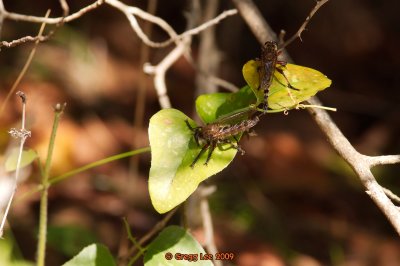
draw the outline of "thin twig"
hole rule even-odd
[[[16,94],[21,98],[23,110],[22,108],[22,114],[21,129],[18,130],[13,128],[8,132],[12,135],[11,136],[16,138],[20,138],[20,143],[18,157],[16,167],[14,182],[12,190],[12,193],[10,197],[1,222],[0,227],[0,239],[3,235],[5,223],[15,194],[16,193],[19,175],[22,156],[24,143],[25,143],[26,139],[31,136],[31,132],[25,129],[25,123],[26,101],[26,97],[24,93],[20,91],[19,90]]]
[[[138,246],[142,247],[147,241],[153,237],[153,236],[164,228],[168,222],[176,212],[179,209],[177,208],[174,209],[169,212],[169,213],[164,216],[162,220],[161,220],[148,232],[137,242],[137,245],[132,246],[132,247],[129,251],[127,257],[131,257],[133,254],[138,248]],[[126,258],[121,258],[122,260]]]
[[[187,31],[177,36],[179,37],[176,38],[181,39],[187,36],[191,36],[196,35],[205,30],[217,24],[221,21],[225,19],[230,16],[236,15],[238,13],[236,9],[231,9],[229,10],[223,11],[221,14],[216,17],[212,19],[207,20],[206,22],[197,27]],[[170,42],[174,41],[175,40],[171,40]]]
[[[63,20],[62,18],[61,22],[65,21],[65,19],[69,14],[69,7],[67,2],[65,1],[67,0],[59,0],[60,2],[61,7],[63,11]]]
[[[208,201],[208,197],[213,193],[215,192],[216,188],[215,186],[212,186],[208,187],[202,187],[202,190],[200,192],[200,211],[202,219],[204,231],[205,239],[205,245],[209,254],[216,254],[218,251],[216,247],[215,241],[214,238],[214,232],[211,213],[210,212]],[[218,266],[222,266],[222,265],[221,261],[217,260],[216,259],[214,255],[213,259],[214,265]]]
[[[137,248],[139,252],[135,255],[137,256],[132,257],[128,265],[132,264],[133,263],[141,256],[145,253],[146,249],[139,245],[138,241],[134,238],[130,229],[129,224],[126,218],[123,218],[123,220],[125,227],[125,231],[127,232],[128,238],[133,245]]]
[[[34,23],[45,23],[50,25],[69,22],[81,17],[84,14],[97,8],[104,3],[105,3],[116,8],[125,14],[130,22],[131,26],[142,41],[147,45],[155,48],[160,47],[164,47],[174,42],[177,43],[186,37],[198,34],[200,32],[218,23],[222,20],[237,13],[235,9],[225,11],[215,18],[197,27],[178,35],[172,27],[167,22],[160,18],[144,11],[139,8],[133,6],[129,6],[117,0],[99,0],[91,4],[68,16],[64,17],[48,18],[21,14],[9,12],[4,9],[2,13],[4,19],[8,19],[16,21],[22,21]],[[155,42],[150,40],[147,35],[143,32],[134,16],[136,16],[160,26],[171,37],[167,40],[162,42]],[[13,42],[2,42],[2,45],[6,47],[12,47],[17,44],[32,41],[36,41],[35,37],[27,36]],[[64,4],[66,0],[60,0],[61,2],[64,13],[69,10]],[[39,38],[39,41],[44,41],[48,38]]]
[[[4,41],[0,42],[0,48],[3,47],[9,48],[14,47],[21,44],[29,42],[43,42],[49,39],[55,34],[56,30],[64,24],[65,17],[69,14],[69,9],[68,5],[65,0],[60,0],[60,4],[62,8],[63,12],[63,16],[61,20],[56,24],[56,28],[50,31],[47,35],[41,36],[34,36],[36,37],[29,36],[25,36],[21,38],[14,40],[10,42]]]
[[[366,158],[365,159],[369,161],[370,167],[371,167],[379,165],[393,164],[397,164],[400,163],[400,155],[386,155],[382,156],[366,156]]]
[[[11,96],[19,85],[27,70],[31,63],[36,51],[37,47],[39,43],[39,41],[40,40],[36,40],[35,44],[30,53],[27,60],[24,65],[16,80],[7,95],[1,106],[0,111],[0,117],[1,117],[8,102]],[[45,24],[42,24],[39,31],[38,36],[37,34],[38,39],[42,36],[45,26]],[[45,16],[46,18],[50,14],[50,10],[48,10]]]
[[[392,200],[398,204],[400,204],[400,197],[395,194],[390,190],[386,188],[382,187],[383,190],[388,197]]]
[[[95,9],[104,3],[104,0],[99,0],[95,2],[66,17],[58,17],[54,18],[42,17],[27,15],[20,14],[6,11],[4,11],[4,17],[11,20],[18,21],[22,21],[34,23],[44,23],[49,25],[56,24],[60,23],[62,21],[66,22],[66,23],[74,20],[80,17],[86,13]]]
[[[169,97],[167,93],[167,89],[165,81],[165,75],[168,69],[183,55],[187,48],[189,44],[185,42],[182,42],[175,47],[157,66],[153,66],[149,64],[145,64],[143,69],[145,73],[149,74],[154,75],[154,86],[157,92],[158,98],[161,108],[171,108],[171,103]],[[187,41],[190,42],[190,40]]]
[[[301,37],[301,33],[305,30],[307,25],[316,12],[326,3],[330,0],[320,0],[322,1],[317,1],[317,3],[311,11],[303,23],[295,34],[289,38],[281,47],[280,45],[280,49],[282,49],[289,45],[291,43],[297,38],[298,38],[302,41]]]
[[[117,0],[106,0],[106,3],[116,8],[122,12],[126,15],[130,23],[132,28],[141,40],[147,45],[151,47],[156,48],[164,47],[174,42],[177,44],[186,37],[195,35],[208,28],[218,23],[222,20],[230,16],[237,14],[237,10],[233,9],[225,11],[218,16],[211,20],[195,28],[189,30],[179,35],[175,31],[167,22],[159,17],[155,16],[136,7],[129,6]],[[149,38],[143,31],[140,27],[135,17],[135,15],[145,20],[153,23],[157,25],[163,29],[170,37],[168,40],[161,42],[155,42],[149,39]]]

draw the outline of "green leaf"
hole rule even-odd
[[[207,151],[203,154],[193,168],[189,167],[202,148],[198,147],[193,137],[193,133],[188,127],[185,122],[187,119],[192,127],[196,127],[195,122],[181,112],[175,109],[163,109],[157,113],[150,119],[149,130],[149,135],[151,150],[151,165],[149,179],[149,190],[152,203],[155,209],[160,213],[164,213],[169,211],[187,199],[197,188],[200,182],[217,173],[224,169],[233,159],[237,151],[236,149],[232,149],[230,144],[221,145],[215,149],[209,162],[208,165],[204,165],[207,155]]]
[[[19,154],[19,150],[18,148],[14,148],[8,156],[5,162],[5,170],[9,172],[11,171],[15,171],[17,167],[17,162]],[[20,168],[22,168],[30,164],[38,157],[37,153],[34,150],[30,149],[28,150],[24,150],[22,153],[21,157]]]
[[[247,108],[251,105],[256,103],[256,99],[253,92],[249,86],[245,86],[237,92],[233,93],[217,93],[200,95],[196,100],[196,109],[197,113],[205,124],[210,123],[214,121],[218,118],[224,115],[230,114],[242,109]]]
[[[111,266],[116,265],[114,260],[112,256],[107,247],[100,244],[93,244],[86,247],[77,255],[69,261],[62,265],[65,266]]]
[[[268,103],[269,108],[274,110],[279,109],[291,109],[297,107],[299,103],[306,101],[317,93],[327,88],[331,85],[331,80],[326,77],[325,75],[318,71],[310,68],[292,64],[288,64],[281,68],[292,86],[298,90],[296,90],[289,88],[286,79],[277,71],[274,72],[274,78],[270,88]],[[246,81],[253,90],[259,102],[263,101],[263,93],[261,89],[258,89],[259,85],[259,75],[257,70],[260,65],[259,61],[249,60],[243,67],[242,72]]]
[[[190,263],[196,262],[194,265],[209,266],[213,265],[211,260],[206,259],[206,253],[202,247],[187,231],[180,227],[176,226],[169,226],[163,230],[153,242],[149,246],[144,258],[144,266],[159,266],[157,265],[173,266],[191,265]],[[169,259],[167,259],[169,255],[173,256]]]

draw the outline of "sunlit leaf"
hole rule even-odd
[[[102,245],[98,244],[93,244],[86,247],[77,255],[69,261],[62,265],[65,266],[112,266],[116,265],[114,260],[108,248]]]
[[[144,258],[144,266],[157,266],[161,265],[170,266],[194,265],[209,266],[213,266],[212,261],[206,259],[206,253],[200,244],[183,228],[176,226],[169,226],[163,230],[149,246]]]
[[[297,107],[299,103],[307,100],[320,91],[324,90],[331,85],[331,80],[326,77],[325,75],[318,71],[310,68],[292,64],[287,64],[286,66],[280,67],[291,84],[297,90],[289,88],[286,79],[277,71],[275,71],[273,81],[271,85],[268,100],[268,105],[270,109],[291,109]],[[243,67],[243,75],[246,81],[253,90],[259,102],[263,100],[263,91],[258,88],[260,83],[259,78],[258,69],[260,62],[253,60],[249,60]]]
[[[15,171],[17,167],[17,163],[19,154],[19,149],[15,147],[8,156],[5,163],[5,170],[8,171]],[[37,154],[34,150],[30,149],[28,150],[24,150],[22,153],[21,157],[20,168],[22,168],[30,164],[36,159],[38,155]]]
[[[149,135],[151,150],[151,164],[149,180],[149,190],[152,203],[155,209],[160,213],[164,213],[172,209],[187,199],[196,189],[200,182],[217,173],[224,169],[233,159],[236,153],[236,149],[232,149],[230,144],[226,144],[216,148],[213,153],[208,165],[204,165],[207,156],[207,152],[203,154],[193,168],[189,167],[195,158],[199,153],[202,147],[198,147],[193,137],[193,133],[186,124],[184,120],[188,120],[192,127],[196,127],[195,122],[178,110],[172,109],[163,109],[154,115],[150,120],[149,131]]]

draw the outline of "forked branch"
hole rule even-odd
[[[378,165],[392,164],[400,162],[400,155],[374,156],[368,156],[358,153],[336,125],[325,110],[316,108],[308,108],[314,119],[324,133],[334,148],[340,155],[353,169],[366,189],[366,192],[382,211],[398,233],[400,235],[400,212],[398,208],[389,198],[396,198],[392,195],[387,196],[388,191],[379,185],[371,171],[371,168]],[[251,0],[232,0],[235,4],[240,13],[245,21],[252,30],[258,40],[262,42],[266,40],[264,36],[269,36],[269,39],[275,39],[276,35],[269,32],[269,27],[253,29],[254,25],[261,24],[268,25],[255,5]],[[318,2],[296,34],[294,38],[299,37],[307,24],[309,20],[322,5],[329,1],[327,0],[322,0]],[[313,97],[310,101],[310,104],[319,105],[321,104],[317,98]],[[288,42],[292,40],[291,37]]]

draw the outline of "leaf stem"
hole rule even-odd
[[[54,148],[55,140],[60,119],[66,104],[57,104],[54,111],[55,111],[54,121],[49,143],[48,150],[44,171],[42,178],[42,184],[43,190],[42,190],[40,206],[39,229],[38,250],[37,257],[37,266],[44,266],[45,264],[46,239],[47,227],[48,196],[49,180],[49,175],[51,164]]]

